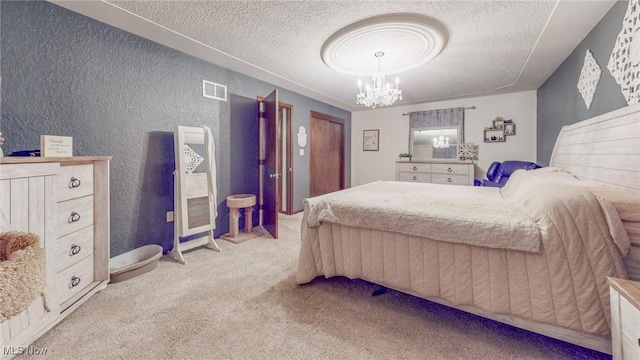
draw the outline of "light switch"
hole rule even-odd
[[[304,149],[299,149],[299,152],[300,156],[304,156]]]

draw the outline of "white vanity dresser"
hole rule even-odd
[[[466,185],[473,186],[474,180],[474,164],[470,161],[464,161],[446,160],[417,161],[407,162],[400,161],[396,162],[396,181],[446,184],[455,185]]]
[[[99,291],[106,288],[109,281],[110,235],[109,170],[110,156],[87,156],[83,157],[52,158],[34,157],[10,157],[0,158],[0,232],[17,231],[28,232],[38,235],[46,260],[46,284],[43,292],[24,311],[0,323],[0,359],[8,359],[23,352],[26,347]]]

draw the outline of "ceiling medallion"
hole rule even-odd
[[[432,18],[426,16],[414,14],[392,14],[369,18],[350,25],[338,31],[325,42],[321,50],[322,59],[327,66],[342,73],[359,76],[370,76],[377,71],[376,64],[371,61],[371,55],[383,48],[385,53],[385,71],[389,74],[395,74],[415,68],[435,58],[444,48],[448,39],[448,33],[444,25]]]

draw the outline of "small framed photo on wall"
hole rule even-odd
[[[366,151],[379,151],[379,129],[374,129],[370,130],[363,130],[363,150]]]
[[[504,126],[504,135],[506,136],[511,135],[515,135],[516,133],[516,127],[515,123],[505,123]]]
[[[492,120],[492,128],[500,130],[503,129],[505,122],[501,117]]]

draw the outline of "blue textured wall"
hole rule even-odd
[[[228,211],[224,203],[226,196],[239,190],[246,191],[257,188],[257,164],[248,150],[257,147],[255,98],[270,94],[274,86],[192,57],[46,2],[13,2],[2,1],[0,5],[1,21],[1,73],[2,79],[1,130],[6,138],[4,152],[38,148],[40,134],[73,136],[75,155],[112,155],[111,172],[111,251],[114,256],[144,244],[157,243],[169,249],[172,243],[173,225],[165,222],[165,213],[173,208],[173,129],[175,125],[208,125],[212,130],[216,144],[217,178],[219,211],[216,236],[228,231]],[[350,175],[350,113],[286,90],[281,90],[280,100],[294,106],[294,128],[303,125],[308,128],[310,110],[347,119],[346,173]],[[296,210],[302,209],[302,199],[308,195],[309,181],[308,154],[294,158],[294,202]],[[228,85],[229,101],[222,102],[202,97],[202,79]]]
[[[572,124],[626,106],[627,104],[618,85],[607,68],[608,62],[618,34],[622,27],[622,21],[628,5],[628,1],[618,1],[596,26],[545,82],[537,91],[537,163],[547,166],[556,140],[562,126]],[[587,109],[577,86],[587,49],[591,50],[602,72],[590,109]]]

